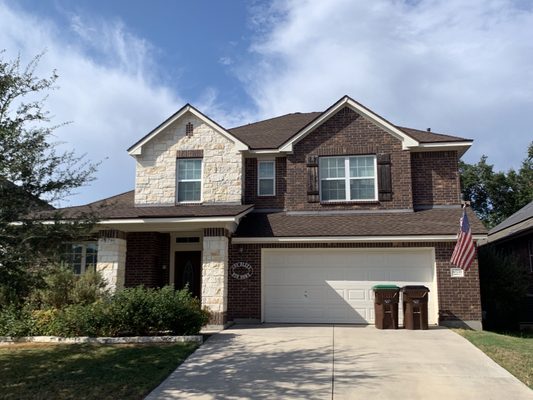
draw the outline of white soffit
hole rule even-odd
[[[248,146],[239,140],[225,129],[192,106],[188,104],[184,106],[184,107],[147,135],[138,142],[128,149],[128,154],[133,156],[142,154],[142,146],[144,145],[176,121],[187,113],[190,113],[208,125],[216,131],[228,139],[236,144],[236,150],[241,151],[248,150]]]

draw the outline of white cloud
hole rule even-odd
[[[0,2],[0,42],[7,51],[6,58],[14,58],[19,52],[23,61],[27,61],[40,52],[47,50],[36,73],[40,76],[46,76],[54,69],[58,70],[60,88],[51,94],[47,106],[54,116],[53,123],[68,121],[72,123],[55,131],[57,140],[64,143],[65,148],[74,148],[78,154],[87,153],[88,159],[95,161],[103,160],[96,178],[89,188],[83,188],[64,205],[84,203],[132,189],[134,185],[134,160],[125,152],[128,147],[185,103],[179,96],[157,82],[157,74],[150,44],[128,32],[122,21],[88,20],[81,15],[71,15],[71,32],[62,31],[51,21],[29,14]]]
[[[253,57],[238,73],[263,117],[298,111],[321,111],[343,95],[348,94],[397,124],[418,128],[446,132],[476,139],[473,148],[467,153],[466,161],[474,162],[484,152],[498,169],[516,168],[526,154],[526,146],[533,138],[533,13],[530,5],[509,0],[423,0],[416,2],[386,0],[362,1],[347,0],[309,1],[279,1],[252,9],[252,25],[257,31],[250,50]]]

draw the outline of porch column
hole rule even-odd
[[[124,288],[125,276],[126,250],[126,233],[114,230],[107,230],[105,231],[100,231],[100,237],[98,241],[98,253],[96,269],[107,282],[107,288],[111,293]]]
[[[227,310],[228,276],[228,232],[222,228],[204,228],[202,259],[202,284],[201,297],[202,307],[206,307],[211,313],[209,324],[214,325],[222,325],[226,324]]]

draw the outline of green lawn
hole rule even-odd
[[[142,399],[178,366],[190,354],[197,348],[197,344],[172,344],[144,345],[51,345],[23,344],[0,348],[0,399],[138,399]]]
[[[533,389],[533,334],[501,334],[485,331],[476,331],[457,329],[455,331],[464,337],[480,349],[491,358],[531,388]]]

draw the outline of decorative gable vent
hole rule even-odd
[[[194,128],[192,123],[190,122],[189,121],[186,125],[186,132],[185,132],[187,137],[191,137],[193,136],[193,132]]]

